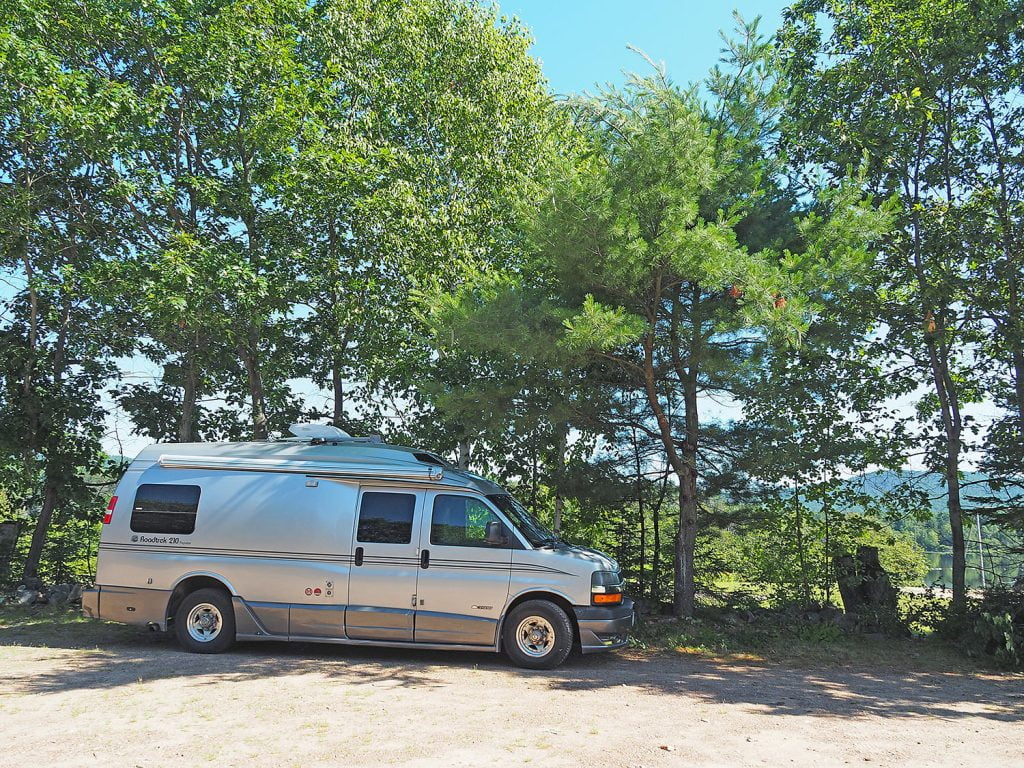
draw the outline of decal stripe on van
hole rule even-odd
[[[207,557],[297,560],[351,564],[354,559],[352,555],[231,549],[216,549],[188,546],[105,543],[100,545],[99,550],[148,553],[170,554]],[[566,572],[538,564],[516,563],[512,564],[448,559],[431,559],[430,568],[437,568],[475,570],[509,570],[517,572],[548,573],[571,575]],[[366,555],[363,560],[364,565],[419,566],[419,556],[388,556]]]

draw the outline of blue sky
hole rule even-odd
[[[787,3],[773,0],[735,0],[731,2],[676,0],[508,0],[499,3],[502,13],[519,18],[533,33],[535,42],[531,53],[542,61],[544,71],[554,91],[561,94],[585,91],[595,92],[595,84],[624,82],[623,71],[645,72],[650,66],[627,45],[641,49],[653,59],[665,63],[670,77],[677,83],[684,84],[701,80],[719,57],[722,46],[719,30],[731,31],[734,26],[732,11],[737,9],[747,21],[761,16],[761,33],[770,35],[781,23],[781,12]]]

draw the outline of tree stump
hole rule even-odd
[[[856,616],[861,627],[870,631],[890,631],[895,628],[897,621],[897,593],[887,573],[880,563],[877,547],[859,546],[856,556],[845,554],[834,557],[833,561],[840,594],[847,613]]]

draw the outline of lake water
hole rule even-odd
[[[927,553],[930,569],[923,580],[925,586],[952,586],[952,554]],[[993,558],[985,557],[986,578],[991,587],[994,578],[1007,586],[1012,584],[1016,578],[1024,574],[1024,567],[1018,562],[1014,563],[1002,558]],[[967,563],[966,580],[968,588],[982,587],[981,577],[978,567],[978,553],[967,553]]]

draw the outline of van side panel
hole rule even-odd
[[[100,618],[124,621],[124,612],[108,613],[106,594],[111,587],[170,591],[187,577],[201,575],[220,579],[233,594],[242,598],[271,634],[288,634],[290,606],[295,606],[299,632],[291,634],[344,636],[343,620],[351,556],[350,547],[358,485],[347,482],[280,473],[167,469],[154,465],[142,470],[129,470],[118,487],[118,500],[111,523],[102,527],[96,584],[101,585]],[[201,489],[193,534],[169,534],[132,531],[131,518],[136,489],[143,484],[197,485]],[[164,615],[145,620],[164,624]],[[323,614],[316,608],[334,608]]]

